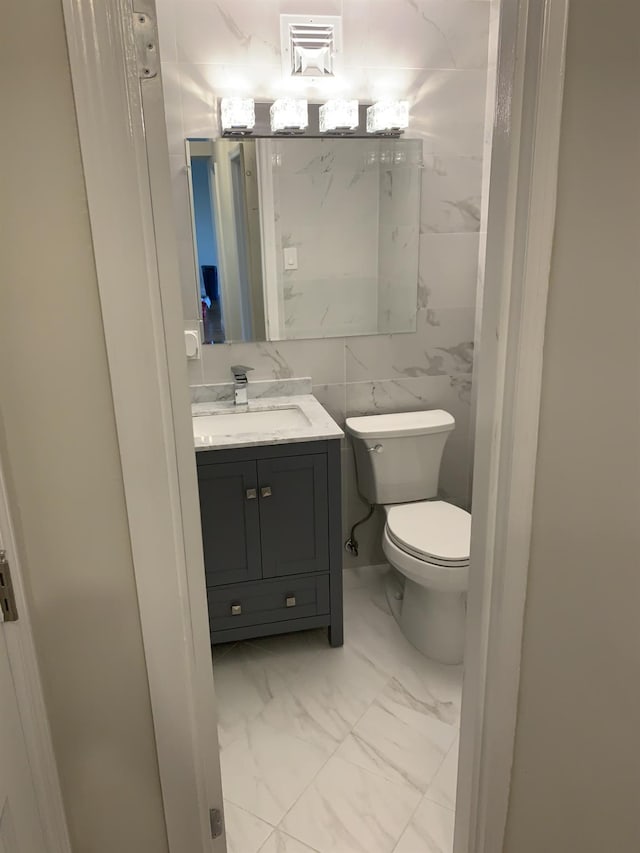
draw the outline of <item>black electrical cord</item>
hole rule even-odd
[[[349,538],[345,543],[345,548],[348,553],[354,556],[358,556],[359,544],[355,537],[355,532],[358,527],[368,521],[372,516],[375,510],[375,505],[371,504],[368,512],[365,516],[355,523],[351,529]]]

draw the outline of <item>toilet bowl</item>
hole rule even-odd
[[[405,578],[401,591],[392,576],[388,583],[388,599],[391,609],[407,639],[426,656],[443,663],[460,664],[463,658],[469,561],[471,516],[465,510],[437,498],[441,460],[446,442],[455,425],[453,417],[443,409],[347,418],[346,426],[353,442],[360,494],[370,503],[385,506],[386,520],[382,545],[389,564]]]
[[[386,506],[387,519],[383,535],[383,550],[391,566],[405,578],[400,599],[395,584],[388,584],[388,598],[391,609],[407,639],[427,657],[445,664],[460,664],[463,659],[469,562],[470,514],[444,501],[424,501],[407,504]]]

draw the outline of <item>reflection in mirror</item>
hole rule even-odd
[[[325,138],[270,138],[262,139],[187,140],[197,284],[203,308],[204,342],[277,340],[413,332],[416,328],[422,143],[418,140]]]

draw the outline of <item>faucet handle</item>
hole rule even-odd
[[[248,366],[240,365],[232,365],[230,369],[236,381],[247,381],[247,373],[253,370],[253,368]]]

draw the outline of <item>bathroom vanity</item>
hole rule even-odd
[[[231,385],[194,388],[196,403],[192,405],[211,640],[212,644],[327,626],[330,645],[339,646],[343,643],[342,594],[342,545],[340,447],[342,431],[310,393],[281,394],[282,388],[271,388],[281,395],[250,399],[245,407],[219,396],[230,394]],[[287,383],[287,391],[308,390],[302,379]],[[264,383],[251,383],[252,393],[265,393]]]

